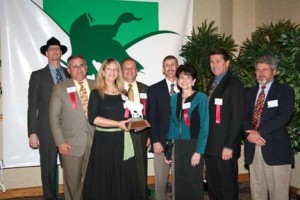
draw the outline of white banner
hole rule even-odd
[[[40,53],[40,47],[45,44],[48,39],[53,36],[60,40],[61,44],[65,45],[69,48],[67,52],[62,58],[65,62],[72,52],[71,40],[67,32],[43,10],[43,1],[15,0],[1,0],[0,4],[2,68],[3,96],[3,156],[5,168],[30,166],[39,165],[39,155],[37,150],[33,150],[28,146],[27,125],[27,112],[28,84],[31,72],[46,66],[47,62],[47,58]],[[193,0],[180,0],[142,1],[132,0],[129,2],[138,2],[146,4],[150,2],[156,2],[158,6],[159,31],[164,30],[177,33],[178,34],[171,33],[155,34],[143,39],[126,49],[126,53],[138,61],[143,67],[138,76],[138,80],[146,84],[150,85],[162,79],[162,61],[165,56],[172,55],[178,57],[181,64],[182,60],[179,57],[181,46],[185,43],[187,35],[190,35],[192,28]]]

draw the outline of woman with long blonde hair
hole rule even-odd
[[[140,200],[141,196],[137,182],[137,176],[135,168],[135,160],[133,146],[129,131],[126,127],[126,123],[130,120],[124,118],[125,110],[123,104],[126,100],[125,91],[123,88],[123,80],[121,74],[121,68],[119,62],[114,59],[107,59],[102,64],[97,76],[95,89],[91,91],[88,109],[88,118],[90,123],[96,126],[95,133],[84,184],[83,193],[83,199],[88,200],[98,199],[113,200]]]

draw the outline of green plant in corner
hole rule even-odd
[[[196,68],[198,75],[196,88],[202,91],[205,91],[208,83],[211,77],[213,76],[210,69],[209,60],[209,54],[211,50],[218,48],[223,48],[228,51],[232,58],[235,58],[234,53],[237,49],[236,50],[237,46],[231,36],[225,36],[225,34],[220,34],[216,31],[218,31],[218,27],[214,26],[214,20],[208,24],[205,20],[200,27],[197,27],[197,33],[194,28],[190,36],[188,36],[188,40],[186,44],[182,46],[180,55],[184,58],[186,62],[192,64]]]
[[[278,81],[290,85],[294,90],[296,95],[295,102],[295,111],[289,125],[289,133],[291,138],[293,150],[296,153],[300,151],[300,87],[299,83],[300,75],[300,30],[299,26],[294,24],[289,20],[281,20],[275,24],[271,23],[270,25],[262,25],[262,27],[258,27],[252,35],[250,39],[246,39],[241,48],[240,53],[237,59],[237,68],[238,73],[236,73],[245,86],[249,87],[255,85],[256,81],[254,73],[254,65],[256,60],[263,55],[271,55],[278,59],[278,67],[277,74],[275,78]]]

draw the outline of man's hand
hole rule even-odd
[[[230,160],[232,158],[233,150],[227,149],[228,148],[223,148],[222,153],[222,159],[225,160]]]
[[[33,149],[38,149],[40,145],[39,139],[36,133],[32,133],[31,135],[30,133],[29,140],[29,146]]]
[[[153,143],[153,147],[154,153],[160,154],[161,153],[164,151],[163,147],[160,142],[155,142],[157,143]]]
[[[258,131],[254,130],[247,130],[246,132],[249,134],[247,138],[248,141],[255,144],[259,146],[261,146],[265,145],[266,142],[264,138],[262,137],[261,136]]]
[[[198,165],[200,161],[201,155],[200,153],[194,153],[191,158],[191,165],[194,167]]]
[[[70,145],[67,143],[63,143],[59,145],[58,149],[60,154],[64,156],[69,156],[69,152],[70,154],[69,150],[72,149],[71,145]]]

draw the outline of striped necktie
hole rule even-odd
[[[216,79],[215,79],[212,84],[209,90],[208,95],[208,100],[209,100],[217,85],[217,83]]]

